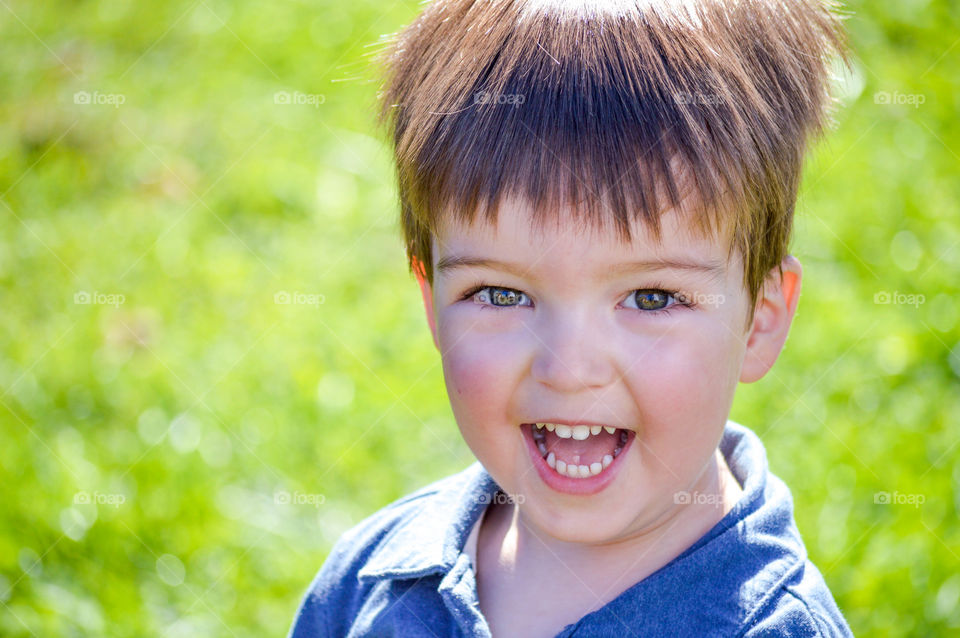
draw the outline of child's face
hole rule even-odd
[[[612,227],[602,234],[563,223],[535,234],[527,208],[511,203],[500,209],[497,229],[480,220],[470,227],[448,224],[433,241],[434,285],[423,285],[430,323],[439,350],[452,409],[466,443],[500,486],[519,501],[521,515],[540,530],[564,541],[597,542],[625,538],[669,514],[680,491],[696,492],[714,459],[738,381],[760,378],[779,353],[776,308],[757,311],[762,330],[743,331],[750,299],[743,287],[741,258],[726,264],[726,245],[719,240],[700,239],[685,230],[674,211],[663,214],[663,245],[657,246],[643,228],[635,227],[631,245],[619,244]],[[551,468],[534,441],[529,423],[558,422],[607,424],[627,431],[627,442],[609,465],[591,477],[564,477]],[[546,449],[555,450],[554,465],[561,456],[590,465],[616,449],[621,432],[592,435],[587,440],[563,439],[544,428]],[[458,259],[481,259],[511,263],[514,268],[474,265],[443,268],[443,263]],[[628,263],[658,261],[681,262],[700,266],[627,269]],[[789,327],[793,301],[780,308]],[[471,294],[479,285],[492,287]]]

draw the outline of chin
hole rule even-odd
[[[561,514],[554,514],[540,510],[532,511],[529,505],[521,506],[521,514],[535,526],[535,530],[547,534],[554,539],[564,542],[582,544],[602,544],[610,542],[620,536],[626,524],[608,519],[604,520],[602,525],[597,523],[597,514],[588,511],[574,512],[567,511]]]

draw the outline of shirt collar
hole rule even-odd
[[[445,573],[453,567],[474,524],[501,488],[477,460],[461,472],[435,482],[402,499],[401,503],[416,509],[413,513],[405,508],[396,514],[401,517],[394,528],[374,551],[358,574],[358,579],[401,578],[417,578],[433,573]]]
[[[474,524],[501,488],[478,461],[462,471],[424,487],[395,504],[397,521],[392,530],[372,552],[365,565],[358,573],[358,579],[403,578],[418,578],[433,573],[445,573],[453,567]],[[746,427],[728,420],[719,447],[735,477],[742,486],[743,494],[733,509],[706,534],[660,571],[684,559],[736,524],[740,524],[749,517],[756,520],[758,514],[764,518],[774,514],[781,532],[791,535],[792,521],[792,501],[789,491],[777,477],[769,475],[765,451],[758,437]],[[796,543],[787,554],[803,554],[802,542],[797,533]],[[772,500],[776,506],[762,507]]]

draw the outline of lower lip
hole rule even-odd
[[[545,458],[541,455],[532,437],[532,432],[525,431],[522,435],[525,441],[534,465],[543,482],[556,491],[568,494],[579,495],[589,495],[597,493],[606,488],[615,478],[626,452],[630,448],[635,437],[635,432],[629,431],[627,440],[620,452],[606,468],[598,474],[587,478],[573,478],[561,475],[548,465]],[[521,428],[528,430],[535,426],[525,423]]]

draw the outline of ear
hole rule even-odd
[[[439,345],[434,314],[432,288],[426,277],[426,271],[423,263],[417,257],[411,257],[413,269],[420,287],[429,326],[435,346],[439,349]]]
[[[785,342],[798,304],[802,275],[802,268],[800,263],[794,256],[788,255],[781,264],[783,275],[782,280],[775,267],[768,274],[758,299],[754,317],[747,340],[745,357],[741,371],[740,382],[751,383],[762,378],[774,364],[780,353]]]

